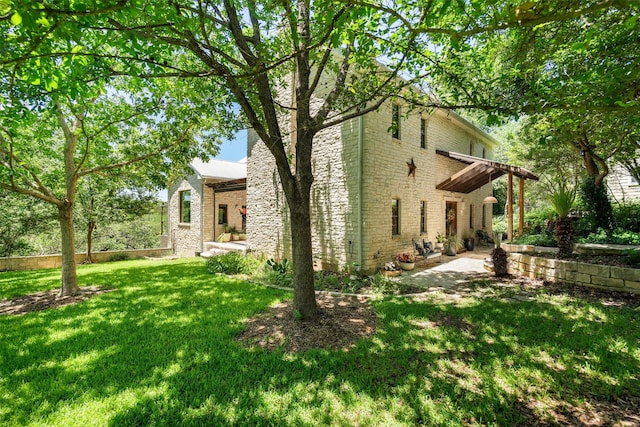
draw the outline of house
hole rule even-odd
[[[625,167],[619,164],[612,167],[610,174],[607,177],[607,183],[611,199],[618,203],[640,202],[640,184]]]
[[[451,233],[459,238],[468,229],[491,231],[492,209],[482,201],[492,193],[490,180],[509,173],[510,193],[513,176],[519,177],[522,190],[525,178],[538,179],[528,171],[490,160],[498,143],[494,138],[453,112],[441,108],[430,112],[406,112],[400,102],[388,101],[379,110],[322,131],[315,137],[312,165],[315,180],[311,191],[312,207],[312,244],[317,266],[323,268],[340,268],[357,263],[365,271],[374,271],[403,251],[413,251],[413,239],[435,240],[437,234]],[[247,221],[247,242],[252,250],[276,258],[290,257],[292,237],[289,224],[287,203],[281,188],[274,160],[263,143],[250,131],[248,136],[247,201],[250,211]]]
[[[239,231],[245,229],[246,207],[246,159],[235,162],[214,159],[204,162],[199,159],[195,159],[190,165],[192,174],[170,186],[168,193],[169,201],[169,211],[168,229],[170,245],[176,254],[183,256],[193,256],[206,250],[206,243],[216,241],[228,228],[234,227]]]

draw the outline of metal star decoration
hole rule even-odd
[[[415,179],[415,172],[417,168],[414,162],[413,158],[412,157],[411,162],[407,162],[408,167],[409,169],[408,176],[413,176]]]

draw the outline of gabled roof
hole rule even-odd
[[[450,158],[469,165],[449,178],[436,185],[436,189],[464,193],[469,193],[489,183],[490,181],[507,173],[511,173],[516,176],[537,181],[539,178],[531,172],[526,169],[486,159],[454,152],[450,152],[441,150],[436,150],[437,154]]]
[[[247,172],[246,158],[237,162],[215,159],[211,159],[207,162],[203,162],[201,159],[197,158],[192,161],[190,166],[199,177],[203,179],[226,180],[232,180],[246,178]]]

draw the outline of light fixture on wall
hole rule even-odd
[[[492,174],[490,171],[489,175],[490,195],[489,195],[483,199],[483,204],[494,204],[498,202],[498,201],[493,195],[493,189],[491,183],[491,178]]]

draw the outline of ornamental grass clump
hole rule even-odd
[[[575,240],[575,230],[572,218],[569,216],[575,199],[575,193],[569,190],[561,189],[550,196],[550,202],[559,218],[555,221],[554,236],[558,244],[559,249],[557,258],[567,258],[571,256],[573,252],[573,248]]]

